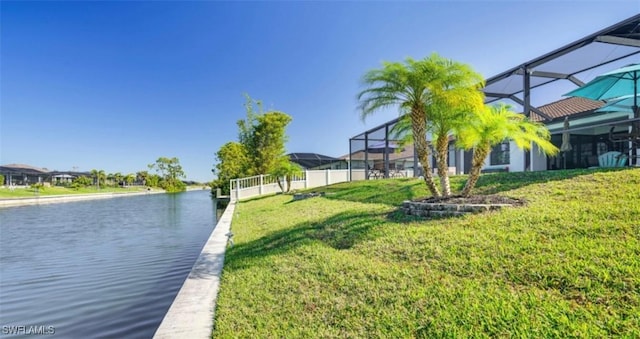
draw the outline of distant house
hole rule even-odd
[[[47,180],[49,182],[53,185],[58,185],[71,183],[74,179],[78,177],[83,176],[90,178],[92,177],[91,172],[63,171],[51,171]]]
[[[36,183],[43,183],[50,173],[47,169],[23,164],[9,164],[7,165],[0,166],[0,172],[4,177],[5,182],[1,184],[12,185],[28,185]]]
[[[4,183],[0,183],[3,185],[27,186],[35,183],[39,183],[55,185],[69,183],[79,176],[84,176],[91,177],[90,172],[64,171],[50,171],[47,169],[24,164],[10,164],[6,165],[0,166],[0,174],[4,176]]]

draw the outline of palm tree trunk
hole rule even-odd
[[[287,187],[286,191],[287,193],[290,192],[291,188],[292,175],[291,177],[291,175],[287,175],[285,180],[286,180]]]
[[[435,198],[441,196],[440,192],[435,183],[433,177],[430,162],[430,150],[427,143],[426,136],[426,126],[427,120],[423,107],[414,107],[411,112],[412,129],[413,137],[418,158],[423,167],[424,175],[424,179],[428,189]]]
[[[473,152],[472,166],[467,182],[466,182],[462,192],[462,196],[466,197],[470,196],[471,191],[475,186],[478,180],[481,173],[481,170],[484,164],[485,160],[491,149],[491,147],[488,143],[487,145],[476,147]]]
[[[277,179],[277,183],[281,191],[282,192],[284,193],[285,191],[283,187],[283,183],[282,182],[281,177],[277,176],[276,181]]]
[[[438,174],[440,178],[442,193],[443,196],[447,196],[451,195],[450,184],[448,174],[448,135],[439,135],[436,143],[436,147],[438,156],[437,160]]]

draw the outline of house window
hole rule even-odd
[[[490,165],[506,165],[510,164],[510,144],[508,141],[497,145],[493,147],[490,156]]]

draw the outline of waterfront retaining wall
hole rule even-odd
[[[194,339],[211,337],[213,326],[214,313],[224,261],[226,247],[236,202],[232,201],[227,206],[191,271],[177,295],[159,327],[155,333],[154,338],[189,338]]]

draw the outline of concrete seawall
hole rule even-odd
[[[167,338],[210,338],[213,328],[213,322],[216,302],[224,261],[227,240],[227,234],[230,230],[232,218],[235,208],[235,202],[230,202],[210,236],[201,253],[159,327],[155,333],[154,338],[162,339]]]

